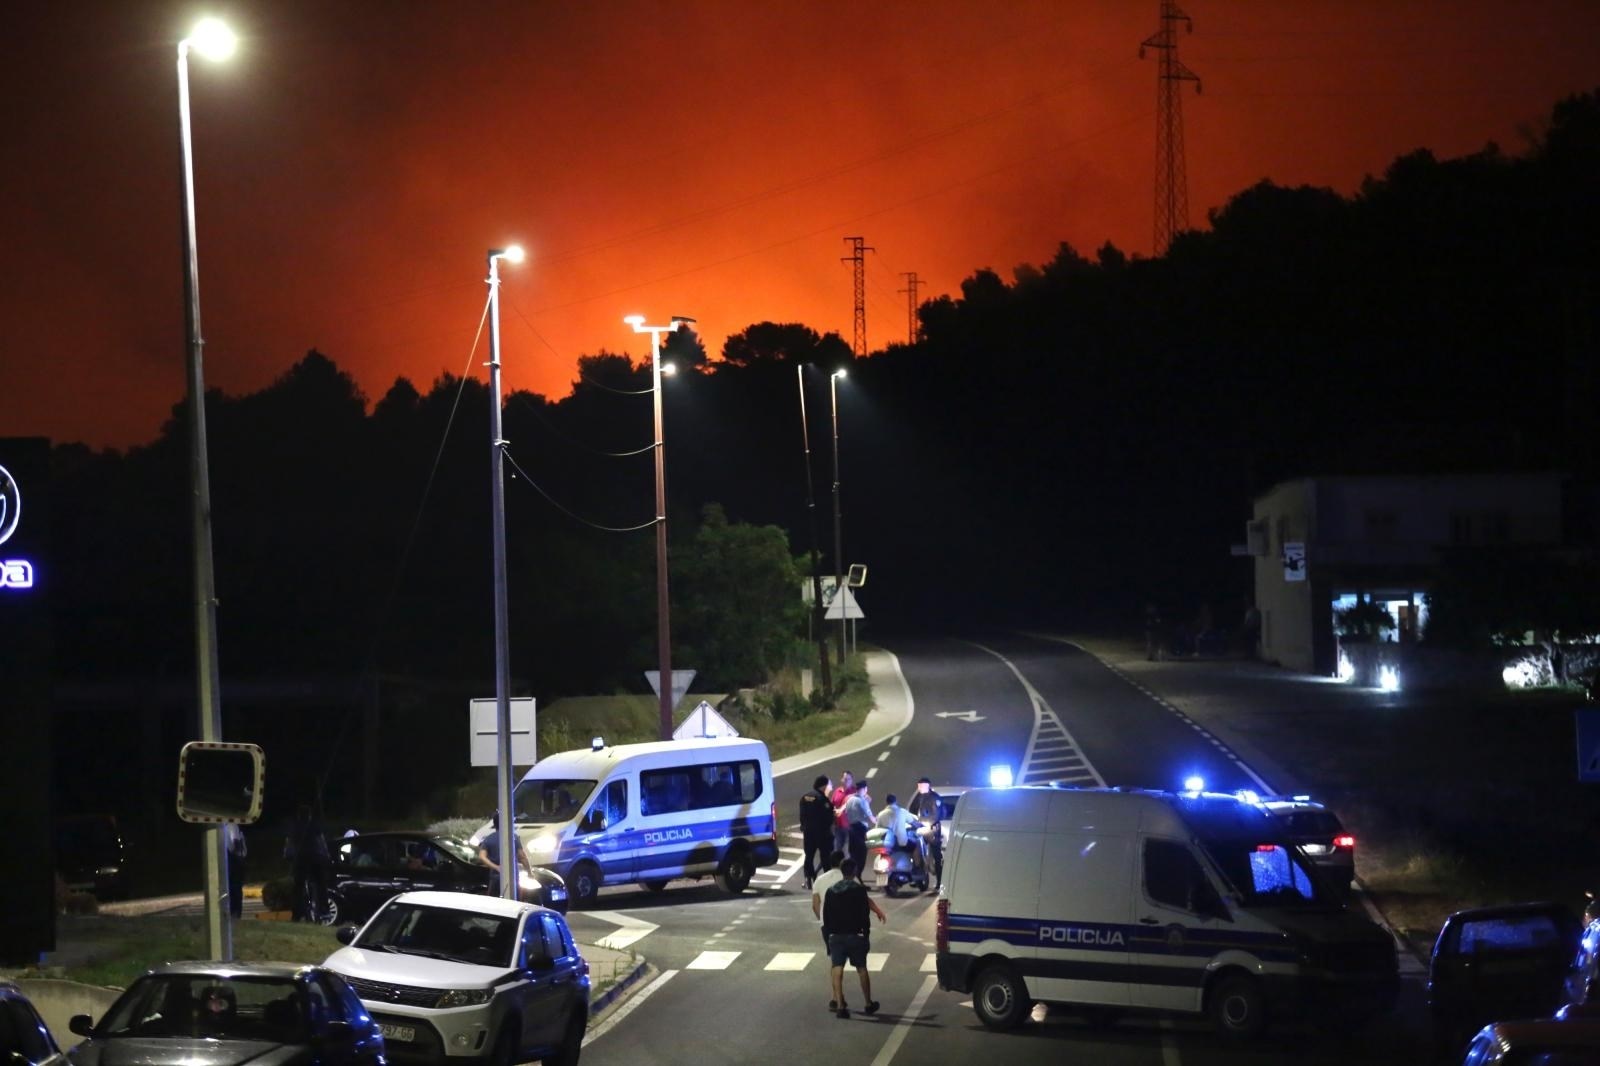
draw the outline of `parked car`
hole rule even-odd
[[[1270,796],[1261,798],[1262,804],[1280,825],[1279,831],[1288,842],[1296,845],[1324,877],[1328,887],[1338,898],[1347,899],[1351,892],[1351,885],[1355,875],[1355,836],[1347,831],[1336,814],[1308,796]]]
[[[66,1061],[48,1028],[26,996],[15,983],[0,979],[0,1063],[6,1063],[10,1066],[64,1066]]]
[[[329,924],[364,921],[393,896],[410,891],[447,891],[488,894],[492,870],[479,861],[476,848],[459,839],[435,834],[406,832],[365,833],[339,841],[335,850],[329,902],[334,915]],[[565,914],[569,903],[565,882],[558,874],[540,866],[521,876],[521,899]]]
[[[1463,1066],[1593,1066],[1600,1061],[1600,1022],[1547,1019],[1512,1022],[1499,1022],[1486,1026],[1473,1037],[1462,1060]]]
[[[108,813],[58,817],[53,824],[53,839],[57,871],[68,888],[92,893],[102,901],[126,896],[124,866],[126,857],[116,818]]]
[[[87,1014],[72,1017],[70,1030],[86,1039],[67,1053],[72,1066],[215,1066],[252,1061],[288,1066],[385,1066],[384,1042],[378,1028],[353,991],[335,974],[321,967],[273,963],[179,962],[157,965],[136,980],[96,1023]]]
[[[345,977],[378,1022],[393,1061],[478,1059],[488,1066],[509,1066],[532,1059],[567,1066],[576,1063],[588,1022],[590,980],[587,967],[561,914],[532,904],[456,892],[412,892],[391,899],[360,929],[347,925],[337,931],[341,947],[324,964]]]
[[[1467,1038],[1488,1023],[1523,1018],[1549,1018],[1564,1002],[1564,993],[1579,942],[1579,918],[1571,909],[1559,903],[1543,902],[1472,909],[1454,913],[1445,922],[1433,947],[1428,983],[1428,996],[1437,1038],[1451,1044]]]

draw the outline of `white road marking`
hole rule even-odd
[[[818,953],[814,952],[780,952],[775,955],[763,969],[767,971],[797,972],[805,969],[809,962]]]
[[[1042,760],[1038,758],[1038,745],[1042,736],[1051,743],[1058,737],[1064,739],[1083,761],[1085,771],[1098,787],[1105,787],[1105,781],[1088,760],[1057,714],[1016,665],[995,650],[974,642],[968,642],[1003,662],[1023,686],[1031,701],[1035,717],[1035,721],[1021,765],[1015,779],[1017,784],[1027,784],[1030,777],[1049,779],[1055,773],[1048,769],[1033,769],[1036,762],[1060,760]]]
[[[903,1014],[881,1049],[872,1061],[871,1066],[889,1066],[911,1027],[920,1017],[922,1009],[937,983],[936,976],[929,976],[924,981],[908,1008]]]
[[[901,735],[897,734],[890,739],[889,743],[891,747],[897,746],[901,739]]]
[[[639,991],[618,1008],[604,1021],[586,1034],[581,1046],[585,1047],[611,1030],[647,999],[652,994],[679,972],[675,970],[667,970],[660,974],[656,979]]]
[[[869,768],[865,776],[867,780],[874,777],[879,767],[874,766]]]
[[[608,911],[587,911],[585,915],[621,927],[616,931],[606,935],[595,942],[597,946],[617,950],[624,950],[660,927],[656,924],[618,912]]]
[[[926,973],[936,973],[936,967],[937,957],[936,953],[928,953],[921,964],[919,972]]]
[[[890,755],[890,751],[885,751],[880,753],[877,760],[879,762],[885,761]]]
[[[869,952],[867,956],[867,970],[870,972],[881,972],[886,964],[889,957],[888,953]]]
[[[703,951],[684,968],[694,970],[723,970],[728,968],[742,952],[736,951]]]
[[[1163,1066],[1181,1066],[1181,1058],[1175,1038],[1173,1021],[1163,1018],[1158,1021],[1158,1025],[1161,1030],[1161,1037],[1162,1059]]]

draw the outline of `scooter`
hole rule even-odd
[[[929,827],[924,827],[918,831],[917,844],[913,847],[891,849],[884,847],[878,847],[874,866],[874,870],[885,886],[885,894],[891,898],[895,897],[899,889],[908,885],[913,886],[920,892],[926,892],[929,885],[929,874],[924,836]]]

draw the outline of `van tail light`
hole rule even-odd
[[[1355,837],[1350,834],[1340,834],[1333,837],[1332,846],[1337,849],[1353,849],[1355,845]]]
[[[772,823],[772,830],[775,841],[778,835],[778,829],[776,807],[775,799],[770,808]]]
[[[936,914],[936,939],[935,944],[937,952],[947,952],[949,947],[949,899],[941,899],[937,901]]]

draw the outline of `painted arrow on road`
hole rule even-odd
[[[619,926],[618,930],[596,941],[597,945],[614,950],[623,950],[656,930],[658,925],[617,912],[607,911],[590,911],[585,913],[590,917]]]
[[[936,712],[936,716],[942,718],[956,718],[971,723],[975,723],[984,719],[985,716],[979,715],[974,709],[962,712]]]

